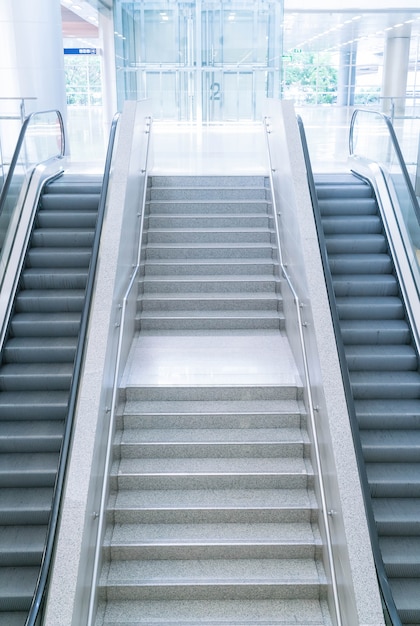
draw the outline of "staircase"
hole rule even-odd
[[[279,281],[274,246],[275,241],[269,194],[264,177],[153,177],[145,229],[147,261],[139,306],[140,318],[139,323],[142,331],[173,330],[223,330],[280,329],[284,323],[279,292]]]
[[[370,186],[352,175],[323,175],[316,177],[316,186],[343,339],[363,451],[382,556],[400,618],[403,624],[411,625],[420,623],[420,388],[419,360],[412,338],[376,200]]]
[[[306,422],[301,386],[280,380],[275,384],[127,385],[121,416],[115,438],[114,463],[110,480],[110,494],[96,626],[165,625],[249,626],[254,625],[313,626],[332,625],[327,603],[327,582],[322,563],[322,552]],[[226,332],[255,337],[259,333],[280,333],[283,323],[270,203],[264,180],[235,178],[167,179],[159,178],[152,181],[149,213],[145,232],[146,258],[138,318],[141,335],[211,335],[216,343]]]
[[[10,626],[24,626],[31,603],[42,558],[61,443],[63,433],[84,295],[101,189],[101,179],[77,179],[65,176],[46,186],[42,195],[10,323],[9,333],[3,350],[0,371],[0,624]]]

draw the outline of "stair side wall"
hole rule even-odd
[[[314,405],[318,408],[315,417],[319,426],[318,433],[328,509],[333,512],[330,525],[342,612],[347,622],[368,626],[384,625],[383,615],[372,554],[344,392],[319,249],[302,148],[293,103],[286,101],[269,100],[267,113],[271,126],[271,145],[276,145],[272,163],[277,209],[281,214],[281,228],[283,260],[300,300],[302,319],[305,324],[303,331],[308,349],[308,361]],[[295,304],[290,292],[284,283],[282,289],[286,322],[286,330],[294,356],[303,380],[304,376]]]

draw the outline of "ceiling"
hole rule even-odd
[[[379,11],[364,12],[358,11],[317,11],[313,9],[309,12],[304,10],[296,11],[286,11],[284,18],[284,40],[283,45],[285,53],[294,51],[337,52],[343,46],[357,43],[358,49],[364,51],[366,55],[383,55],[385,37],[393,35],[400,36],[411,30],[412,42],[420,41],[420,4],[417,12]],[[98,21],[98,11],[93,5],[98,6],[98,0],[61,0],[62,10],[63,37],[81,41],[77,45],[86,45],[89,39],[99,38]],[[411,63],[420,62],[420,44],[412,45]],[[108,6],[113,3],[107,0]],[[105,4],[101,1],[101,7]]]

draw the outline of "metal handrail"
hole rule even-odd
[[[325,239],[315,185],[304,127],[301,117],[297,116],[298,123],[307,173],[308,183],[311,197],[320,252],[329,302],[336,343],[346,400],[361,485],[364,504],[374,561],[384,610],[392,626],[402,626],[395,604],[385,569],[380,549],[376,524],[374,517],[370,490],[362,448],[351,386],[349,373],[341,331],[333,283],[328,259]]]
[[[325,529],[327,554],[329,565],[331,569],[331,579],[335,613],[337,626],[342,626],[342,621],[338,591],[338,586],[333,553],[331,536],[329,524],[329,515],[327,507],[326,494],[323,478],[321,457],[315,415],[315,411],[310,382],[310,378],[307,351],[305,339],[303,331],[304,323],[302,319],[301,312],[302,305],[283,261],[277,212],[276,200],[274,186],[272,161],[269,140],[268,119],[264,118],[264,123],[266,135],[269,165],[269,175],[277,245],[277,249],[279,257],[279,263],[282,274],[286,281],[292,294],[296,310],[299,329],[299,336],[302,354],[305,381],[304,382],[306,388],[309,414],[310,421],[313,434],[313,447],[316,466],[319,481],[318,483],[321,502],[322,515]]]
[[[116,134],[120,116],[117,114],[112,121],[104,170],[102,189],[99,205],[91,258],[85,292],[85,301],[82,313],[71,384],[66,421],[60,453],[57,474],[53,492],[52,505],[48,527],[46,543],[44,549],[41,566],[33,599],[25,626],[34,626],[39,616],[43,605],[55,541],[68,459],[75,413],[78,390],[86,340],[89,316],[94,290],[94,285],[102,226],[104,218],[109,177]]]
[[[120,369],[122,354],[122,348],[128,301],[133,287],[136,283],[140,268],[145,208],[147,189],[148,161],[150,145],[152,118],[149,117],[148,129],[146,132],[148,136],[146,147],[144,167],[141,171],[145,178],[143,193],[140,209],[140,222],[138,242],[136,262],[127,288],[122,300],[116,356],[114,365],[113,382],[111,391],[110,414],[108,428],[102,489],[99,510],[95,515],[98,520],[97,542],[95,547],[94,564],[87,622],[87,626],[91,626],[95,618],[95,592],[99,575],[102,545],[101,540],[103,535],[108,495],[107,481],[113,459],[114,429],[119,390],[118,383],[118,373]]]

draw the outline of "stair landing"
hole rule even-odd
[[[147,385],[199,385],[203,384],[218,385],[242,385],[257,384],[264,385],[277,384],[280,379],[284,385],[300,385],[300,379],[288,340],[281,332],[275,330],[260,332],[213,332],[209,334],[200,333],[192,334],[172,331],[166,334],[140,333],[133,342],[122,385],[127,388]]]

